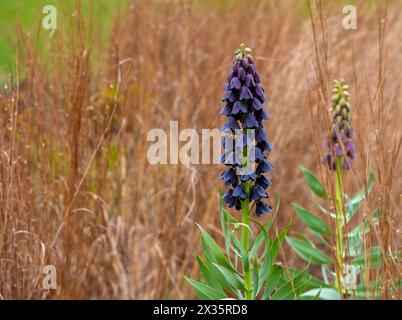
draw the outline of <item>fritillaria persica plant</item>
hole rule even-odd
[[[328,249],[333,254],[333,258],[329,257],[322,251],[317,248],[314,242],[305,237],[299,239],[287,237],[287,241],[299,256],[313,265],[321,265],[322,275],[326,285],[320,288],[320,297],[329,299],[352,298],[367,298],[366,293],[370,292],[372,298],[379,297],[379,290],[380,284],[378,279],[374,280],[367,276],[380,267],[382,255],[377,245],[365,252],[364,243],[364,238],[371,228],[377,225],[381,211],[377,210],[370,215],[370,219],[366,218],[345,234],[346,227],[351,228],[351,220],[371,190],[374,182],[374,173],[370,174],[366,188],[362,187],[360,191],[351,197],[345,192],[343,182],[343,175],[351,169],[355,153],[353,138],[351,106],[349,99],[348,87],[343,80],[335,80],[332,95],[332,126],[330,135],[326,138],[325,143],[328,152],[324,158],[324,164],[329,167],[330,181],[334,181],[333,187],[329,190],[325,190],[322,184],[314,174],[307,169],[302,168],[304,176],[314,196],[319,198],[313,202],[321,211],[320,215],[313,214],[298,204],[293,204],[294,209],[301,220],[306,225],[317,242]],[[318,291],[315,289],[303,295],[311,295]],[[331,230],[330,226],[335,226],[335,230]],[[367,260],[372,262],[367,264]]]
[[[273,184],[264,174],[274,170],[267,158],[267,154],[272,148],[267,137],[263,121],[269,119],[263,105],[267,98],[261,85],[255,62],[251,55],[251,50],[242,44],[235,52],[232,67],[225,86],[223,100],[225,104],[220,113],[227,117],[222,129],[224,135],[222,163],[227,167],[221,176],[225,186],[229,188],[220,198],[220,210],[221,224],[224,237],[225,248],[223,251],[212,237],[200,226],[201,234],[202,256],[196,256],[200,271],[200,281],[185,277],[193,287],[201,299],[222,299],[226,298],[243,299],[294,299],[305,289],[312,288],[305,271],[286,268],[275,262],[288,230],[288,226],[271,238],[268,232],[273,222],[272,218],[264,225],[252,217],[252,211],[258,217],[273,210],[266,202],[268,195],[266,189]],[[223,203],[235,210],[234,215],[225,209]],[[278,196],[275,215],[278,211],[280,201]],[[237,211],[241,211],[241,221],[237,217]],[[261,232],[256,232],[257,227]]]

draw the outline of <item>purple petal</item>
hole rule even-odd
[[[246,75],[245,71],[243,67],[240,67],[238,71],[238,78],[243,81],[245,80],[246,76]]]
[[[234,89],[239,89],[241,88],[241,84],[240,80],[236,77],[232,77],[234,78],[230,81],[230,89],[236,88]]]

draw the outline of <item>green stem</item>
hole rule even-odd
[[[250,268],[249,245],[249,229],[243,225],[242,230],[241,239],[246,255],[248,261],[246,266],[243,262],[244,281],[245,293],[245,297],[248,301],[252,299],[252,282]],[[249,227],[250,223],[250,209],[248,195],[249,197],[249,187],[248,182],[245,186],[246,190],[247,198],[241,203],[242,207],[242,224],[243,224]]]
[[[343,195],[342,172],[342,160],[339,156],[336,159],[336,217],[337,221],[336,230],[336,251],[337,267],[338,265],[337,271],[338,285],[342,296],[342,286],[343,264],[343,213],[344,215],[343,206]]]

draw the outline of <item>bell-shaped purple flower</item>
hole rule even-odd
[[[261,216],[262,214],[271,212],[272,210],[272,208],[265,203],[265,202],[261,200],[256,202],[256,214],[257,216]]]

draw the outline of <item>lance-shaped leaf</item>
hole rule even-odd
[[[331,288],[320,288],[318,289],[313,289],[303,293],[299,296],[302,298],[312,298],[326,300],[340,300],[340,295],[335,289]]]
[[[289,279],[289,275],[285,270],[283,273],[284,283],[275,292],[272,296],[272,300],[286,300],[293,299],[297,298],[299,294],[303,291],[308,282],[308,278],[307,280],[305,276],[307,267],[298,273],[293,277]]]
[[[313,232],[320,233],[318,234],[324,235],[328,235],[329,233],[329,228],[327,224],[320,218],[305,209],[299,205],[295,203],[294,202],[293,207],[299,217],[308,228]]]
[[[226,268],[230,270],[234,270],[232,266],[229,263],[227,259],[219,247],[214,240],[201,226],[197,224],[202,234],[202,237],[210,250],[211,255],[213,256],[215,261],[211,262],[216,262]]]
[[[264,293],[262,297],[263,300],[269,299],[276,286],[277,286],[281,277],[281,271],[282,271],[280,267],[274,265],[271,269],[270,269],[265,281],[265,289]]]
[[[212,300],[223,299],[227,298],[226,294],[222,291],[216,289],[206,284],[198,282],[192,279],[185,276],[186,281],[190,283],[195,290],[200,299],[205,299]]]
[[[322,198],[326,198],[326,195],[322,185],[315,175],[307,169],[302,166],[301,169],[305,178],[305,179],[313,193]]]
[[[331,264],[333,261],[322,252],[316,248],[314,247],[309,243],[305,241],[298,240],[290,237],[286,237],[286,239],[287,243],[291,246],[300,257],[306,261],[313,263],[311,264],[316,264],[320,265],[325,264]]]
[[[241,279],[237,272],[229,270],[219,265],[214,263],[214,264],[228,282],[235,288],[241,291],[243,291],[245,290],[244,286],[244,282],[243,279]]]

